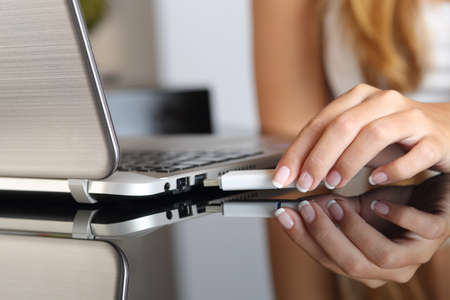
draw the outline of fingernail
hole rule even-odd
[[[369,183],[372,185],[376,185],[381,184],[387,181],[388,179],[387,175],[383,172],[379,172],[369,177]]]
[[[284,208],[280,208],[275,211],[275,215],[278,220],[283,227],[287,229],[291,229],[294,225],[294,222],[290,215],[286,213],[285,209]]]
[[[284,166],[282,166],[276,173],[273,178],[272,182],[274,186],[278,188],[282,188],[284,184],[288,178],[290,174],[290,170],[288,167]]]
[[[377,213],[384,215],[388,215],[388,214],[390,210],[389,206],[379,201],[375,200],[373,200],[370,205],[371,210],[375,211]]]
[[[303,218],[307,223],[310,223],[314,221],[315,217],[315,212],[313,208],[307,200],[304,200],[298,204],[298,210]]]
[[[325,187],[331,190],[333,190],[341,181],[341,177],[340,173],[335,170],[334,170],[329,173],[324,181],[324,183]]]
[[[339,204],[333,199],[334,200],[329,200],[326,206],[333,218],[339,221],[343,218],[344,214],[343,210]]]
[[[296,185],[298,190],[303,193],[308,191],[312,185],[313,181],[313,179],[311,175],[306,171],[304,171],[299,178],[299,179]]]

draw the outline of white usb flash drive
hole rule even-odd
[[[219,204],[214,204],[206,206],[206,212],[211,213],[219,213],[226,217],[234,217],[257,218],[270,218],[274,216],[274,212],[280,207],[296,209],[299,202],[298,200],[285,200],[281,201],[267,200],[261,200],[257,201],[232,201],[226,202]]]
[[[252,190],[277,189],[272,182],[272,180],[275,170],[246,170],[242,171],[231,171],[224,174],[220,176],[216,179],[204,181],[204,186],[217,186],[225,191]],[[295,183],[293,183],[283,188],[295,188]]]

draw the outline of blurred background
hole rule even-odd
[[[121,118],[116,111],[121,111],[122,117],[127,114],[126,107],[131,107],[131,103],[142,96],[143,91],[162,91],[208,90],[212,131],[224,135],[255,135],[259,128],[254,86],[253,82],[251,4],[250,0],[229,0],[225,1],[193,0],[186,1],[172,0],[82,0],[96,59],[104,81],[114,118]],[[264,224],[263,220],[239,219],[225,219],[219,216],[209,216],[163,229],[139,241],[137,251],[146,258],[145,262],[153,282],[145,283],[133,282],[129,284],[141,284],[141,293],[149,293],[148,299],[273,299],[273,295]],[[119,133],[132,133],[136,128],[125,128],[119,126]],[[115,109],[120,102],[121,110]],[[133,114],[132,107],[127,115]]]
[[[208,87],[211,95],[213,123],[215,131],[222,134],[251,134],[258,131],[258,126],[253,83],[251,49],[251,2],[246,0],[213,1],[199,0],[179,1],[173,0],[84,0],[89,3],[104,2],[104,12],[100,14],[101,18],[91,30],[91,38],[97,61],[108,89],[135,86],[151,86],[179,88]]]

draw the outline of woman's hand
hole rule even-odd
[[[305,250],[312,257],[325,267],[337,273],[362,282],[370,287],[379,287],[387,281],[406,282],[411,278],[420,265],[428,261],[436,251],[449,237],[449,225],[450,213],[449,194],[435,196],[436,201],[441,201],[438,211],[432,209],[436,203],[431,203],[428,207],[435,212],[434,214],[401,204],[409,200],[417,204],[412,195],[413,188],[409,187],[397,188],[386,188],[382,191],[373,191],[357,198],[344,198],[334,195],[317,196],[313,201],[304,201],[300,203],[297,211],[290,209],[280,209],[276,213],[278,219],[285,229],[292,240]],[[422,197],[423,193],[416,193],[416,197]],[[394,199],[400,203],[390,202]]]
[[[411,100],[393,90],[383,91],[362,83],[335,100],[324,109],[302,130],[279,162],[273,180],[275,186],[280,187],[287,185],[296,180],[298,189],[303,192],[314,190],[323,179],[326,186],[331,189],[344,186],[363,167],[373,159],[389,145],[398,144],[406,151],[399,157],[380,166],[374,170],[369,178],[371,184],[386,184],[409,178],[430,167],[445,172],[450,171],[450,103],[422,103]]]

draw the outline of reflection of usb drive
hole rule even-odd
[[[220,176],[216,179],[208,180],[210,179],[204,181],[204,186],[219,186],[223,191],[250,190],[277,189],[272,182],[273,175],[275,170],[247,170],[243,171],[231,171],[224,174]],[[295,183],[293,183],[283,188],[295,188]]]
[[[299,202],[298,200],[285,200],[281,201],[267,200],[260,200],[256,201],[232,201],[226,202],[219,204],[212,204],[206,206],[206,213],[221,213],[223,216],[228,217],[269,218],[273,217],[276,210],[281,207],[285,207],[289,208],[296,209]]]

